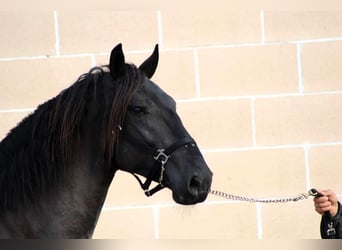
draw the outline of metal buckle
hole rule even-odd
[[[159,160],[163,165],[166,164],[170,156],[164,153],[165,151],[165,149],[157,149],[158,154],[155,156],[152,157],[156,160]],[[161,156],[164,159],[160,159]]]

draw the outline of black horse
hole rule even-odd
[[[91,238],[110,184],[117,170],[129,171],[138,179],[147,197],[165,187],[172,190],[174,199],[177,203],[188,205],[204,201],[210,189],[212,175],[194,141],[184,127],[176,111],[176,102],[150,80],[156,69],[158,62],[158,45],[152,55],[139,67],[125,63],[121,43],[112,50],[109,65],[91,69],[88,73],[81,75],[75,83],[55,97],[40,106],[13,129],[9,133],[0,144],[0,238]],[[154,180],[157,186],[150,190],[150,185]],[[138,175],[146,177],[144,184]]]

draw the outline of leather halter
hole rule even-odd
[[[147,145],[143,143],[139,142],[134,138],[128,136],[128,140],[136,145],[139,145],[142,150],[151,155],[151,158],[156,162],[146,178],[145,183],[140,179],[137,174],[131,173],[138,181],[146,196],[150,197],[151,196],[165,187],[163,183],[164,179],[164,173],[166,169],[166,165],[169,159],[173,153],[182,147],[188,148],[189,146],[193,148],[197,147],[197,146],[194,140],[188,136],[184,137],[167,148],[153,149]],[[150,186],[154,178],[159,175],[158,184],[154,188],[150,189]],[[124,130],[121,128],[120,126],[120,130]]]
[[[150,172],[144,183],[141,180],[135,173],[132,173],[133,175],[138,181],[146,196],[149,197],[151,196],[165,187],[163,183],[164,177],[165,168],[168,161],[172,154],[173,153],[182,147],[196,147],[196,144],[192,138],[188,137],[184,137],[184,138],[173,144],[166,149],[157,149],[154,154],[152,158],[156,161],[154,165],[154,166]],[[158,185],[151,189],[149,189],[154,177],[158,172],[159,171],[160,171],[158,183]]]

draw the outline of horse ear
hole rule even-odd
[[[122,44],[121,43],[114,47],[112,51],[111,50],[110,62],[109,66],[111,75],[113,78],[114,79],[118,78],[119,76],[123,74],[125,62],[125,59],[122,48]]]
[[[145,73],[146,77],[147,77],[150,79],[153,75],[154,74],[158,64],[159,59],[158,44],[155,47],[153,52],[151,56],[144,61],[140,66],[139,69]]]

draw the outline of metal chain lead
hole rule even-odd
[[[310,196],[315,196],[315,195],[310,189],[308,193],[303,193],[296,196],[289,197],[271,198],[252,198],[240,196],[235,195],[215,190],[210,190],[209,193],[223,198],[228,199],[239,201],[251,202],[254,203],[277,203],[296,202],[305,199],[306,199]]]

